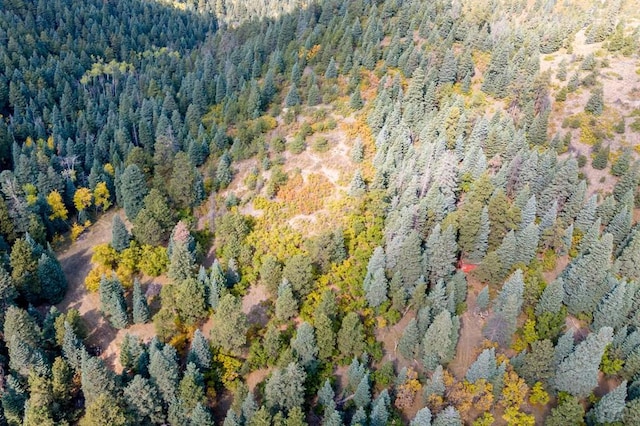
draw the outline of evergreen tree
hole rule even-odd
[[[621,422],[623,419],[623,414],[625,407],[625,401],[627,397],[627,381],[625,380],[618,386],[602,397],[594,407],[592,411],[593,417],[598,424],[605,424],[617,422]]]
[[[360,110],[363,106],[363,102],[359,88],[356,88],[350,97],[349,104],[350,107],[354,110]]]
[[[335,394],[331,385],[329,379],[326,379],[323,385],[318,392],[318,404],[325,408],[335,408],[336,405],[334,400]]]
[[[337,336],[337,346],[339,351],[343,358],[350,358],[360,356],[364,350],[365,347],[363,326],[357,313],[352,311],[348,313],[342,320],[342,324]]]
[[[482,311],[486,311],[488,307],[489,303],[489,291],[488,286],[485,286],[479,293],[476,299],[476,306]]]
[[[535,312],[538,317],[547,311],[554,314],[559,312],[562,307],[564,292],[563,286],[564,284],[562,278],[557,278],[545,287],[539,300]]]
[[[387,399],[383,397],[388,390],[384,389],[378,398],[374,401],[370,416],[370,426],[385,426],[389,418],[388,403]]]
[[[480,379],[488,380],[493,377],[496,372],[496,365],[495,348],[485,349],[471,365],[467,371],[465,378],[469,382],[473,383]]]
[[[445,279],[455,271],[455,264],[457,257],[458,246],[457,246],[455,233],[452,226],[449,226],[444,232],[440,233],[440,227],[438,223],[427,241],[426,257],[427,255],[430,274],[430,280],[435,283],[440,279]]]
[[[248,328],[246,315],[242,311],[241,301],[231,294],[226,294],[221,299],[217,309],[212,317],[215,325],[212,330],[210,338],[213,345],[227,352],[237,352],[246,342],[246,333]]]
[[[462,426],[462,421],[459,413],[453,406],[449,406],[443,410],[439,413],[431,425],[435,426]]]
[[[205,393],[204,378],[194,363],[188,363],[178,387],[178,402],[186,413],[190,413],[199,404],[205,403],[206,399]]]
[[[351,181],[349,188],[349,195],[355,197],[361,196],[366,192],[367,186],[362,177],[360,170],[358,169],[355,173]]]
[[[423,354],[423,363],[426,369],[433,370],[440,364],[448,363],[453,358],[458,339],[458,331],[459,323],[457,323],[457,317],[452,318],[450,312],[445,310],[436,316],[425,334],[422,342]]]
[[[137,374],[130,383],[125,387],[123,392],[125,401],[129,409],[135,417],[136,423],[143,423],[147,421],[154,423],[163,423],[165,420],[164,410],[161,402],[161,398],[156,387],[147,379]]]
[[[143,324],[148,322],[149,318],[149,310],[146,297],[142,292],[139,280],[134,278],[132,301],[132,308],[133,322],[136,324]]]
[[[578,257],[572,262],[564,273],[565,302],[570,312],[576,314],[580,312],[593,312],[598,301],[602,295],[600,286],[610,268],[610,260],[612,249],[613,237],[609,234],[604,234],[601,240],[595,242],[587,253]]]
[[[65,276],[60,264],[56,258],[46,253],[43,253],[38,262],[38,279],[42,288],[41,297],[51,303],[59,303],[63,298],[67,289],[68,284]]]
[[[452,49],[448,49],[446,52],[439,70],[438,80],[440,84],[453,83],[456,81],[457,67],[457,62],[454,53]]]
[[[372,308],[376,308],[386,301],[387,301],[387,280],[384,269],[377,269],[374,273],[365,295],[367,301]]]
[[[597,116],[602,114],[604,107],[603,93],[602,89],[598,89],[593,91],[585,106],[585,111]]]
[[[126,215],[128,219],[133,221],[144,205],[143,204],[144,199],[148,192],[144,176],[136,164],[130,164],[124,171],[120,177],[120,191],[122,203]]]
[[[293,107],[299,105],[301,102],[299,94],[295,83],[293,84],[292,84],[285,98],[285,106],[288,107]]]
[[[306,375],[303,369],[296,363],[291,363],[283,370],[276,370],[267,382],[265,388],[265,399],[268,407],[283,409],[289,411],[296,407],[300,407],[304,401],[304,391],[305,393],[304,383]]]
[[[398,350],[403,357],[408,360],[413,360],[419,358],[420,343],[419,332],[416,320],[412,318],[406,327],[398,343]]]
[[[175,282],[182,282],[193,276],[195,265],[195,258],[193,254],[189,249],[186,244],[177,243],[172,246],[172,250],[170,256],[170,261],[167,276]]]
[[[119,215],[115,214],[113,218],[112,223],[112,240],[111,245],[116,251],[120,252],[129,247],[131,237],[124,223],[121,219]]]
[[[431,412],[428,407],[424,407],[417,412],[414,418],[410,423],[410,426],[431,426],[431,422],[432,416]]]
[[[115,396],[117,389],[113,372],[108,369],[100,358],[93,357],[87,354],[83,354],[81,368],[81,378],[82,390],[87,406],[90,406],[93,401],[104,395]]]
[[[199,328],[194,333],[190,348],[187,357],[187,361],[190,363],[194,363],[201,371],[205,371],[211,368],[212,356],[208,341]]]
[[[554,383],[557,390],[567,392],[577,397],[582,398],[587,396],[597,384],[597,378],[600,362],[606,346],[611,342],[613,331],[610,327],[603,327],[598,332],[590,334],[586,339],[576,347],[574,351],[559,364],[556,373],[556,377]]]
[[[606,326],[616,329],[623,323],[625,315],[625,308],[627,293],[627,284],[623,281],[617,285],[608,293],[602,298],[597,307],[593,313],[593,320],[591,326],[592,330],[598,330]]]
[[[353,400],[357,408],[367,408],[371,401],[369,377],[367,373],[362,378],[360,382],[357,387],[353,397]]]
[[[315,361],[318,351],[313,327],[308,322],[304,322],[298,327],[295,339],[292,341],[291,346],[297,354],[303,367],[306,367],[310,365]]]
[[[151,383],[155,385],[158,389],[160,394],[165,402],[169,403],[175,401],[177,393],[180,376],[176,350],[166,343],[163,348],[150,351],[149,375],[151,379]]]
[[[192,411],[190,418],[190,426],[214,426],[214,422],[209,409],[205,405],[198,403]]]
[[[316,338],[319,350],[318,351],[319,360],[326,361],[332,356],[336,346],[336,335],[334,331],[331,319],[323,312],[320,312],[316,314],[314,323],[316,331]]]
[[[120,282],[116,277],[108,278],[103,275],[100,282],[99,292],[101,307],[101,311],[109,316],[109,319],[113,327],[121,329],[127,327],[129,322],[127,315],[127,310],[124,295],[124,291]]]
[[[122,408],[118,404],[114,396],[107,394],[100,394],[95,399],[90,402],[87,402],[87,408],[84,416],[79,423],[80,426],[124,426],[129,424],[126,414]]]
[[[506,282],[494,302],[493,315],[486,324],[484,332],[486,337],[502,345],[506,345],[511,339],[516,329],[516,322],[523,303],[523,294],[524,288],[523,275],[521,270],[517,270]]]
[[[523,365],[517,371],[528,384],[532,386],[537,382],[546,383],[550,383],[554,375],[554,350],[553,343],[549,340],[545,339],[536,341],[531,344],[531,351],[525,354]]]
[[[298,303],[293,293],[291,286],[285,278],[281,283],[278,289],[278,297],[275,306],[275,312],[276,318],[280,321],[287,321],[297,314]]]
[[[584,409],[578,398],[569,395],[561,399],[557,407],[552,409],[550,414],[545,420],[545,426],[568,426],[572,425],[583,424],[584,413]]]
[[[204,319],[207,315],[205,288],[203,283],[194,278],[187,278],[179,284],[175,297],[175,301],[180,318],[185,325],[190,326]]]

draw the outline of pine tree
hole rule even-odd
[[[323,385],[318,392],[318,404],[325,408],[325,409],[330,408],[335,408],[336,405],[334,400],[335,396],[335,392],[334,392],[329,379],[326,379]]]
[[[369,304],[372,308],[376,308],[388,300],[387,295],[387,289],[388,285],[387,280],[384,269],[377,269],[374,273],[370,284],[366,292],[365,296]]]
[[[205,371],[211,368],[212,356],[208,341],[199,328],[194,333],[190,348],[187,357],[187,361],[190,363],[194,363],[201,371]]]
[[[602,114],[604,107],[603,93],[602,89],[595,89],[592,93],[585,106],[585,111],[597,116]]]
[[[177,360],[177,354],[175,349],[166,343],[163,348],[150,351],[149,374],[152,382],[158,389],[160,394],[165,402],[170,402],[175,401],[177,394],[180,373]]]
[[[523,365],[517,371],[520,376],[532,387],[536,382],[550,383],[553,378],[555,372],[554,359],[554,350],[553,343],[549,340],[545,339],[536,341],[531,344],[531,351],[525,354]]]
[[[287,321],[297,314],[298,307],[298,303],[294,295],[290,283],[285,278],[281,283],[278,289],[278,297],[275,306],[275,312],[276,318],[280,321]]]
[[[419,332],[416,320],[412,318],[406,327],[398,343],[398,350],[403,357],[408,361],[416,359],[419,357],[420,343]]]
[[[298,327],[295,339],[292,341],[291,346],[297,354],[303,367],[306,367],[310,365],[315,361],[318,351],[313,327],[308,322],[304,322]]]
[[[289,411],[296,407],[300,407],[304,401],[304,391],[305,393],[304,383],[306,375],[303,369],[296,363],[291,363],[283,370],[276,370],[266,384],[265,389],[265,398],[267,407],[278,408]]]
[[[448,49],[445,54],[442,64],[439,70],[438,81],[441,84],[451,83],[455,83],[456,79],[457,69],[457,61],[455,57],[454,53],[452,49]]]
[[[552,409],[550,414],[545,421],[545,426],[565,426],[583,424],[584,412],[584,408],[578,399],[569,395],[561,399],[558,406]]]
[[[81,426],[124,426],[128,424],[128,420],[125,412],[118,404],[114,396],[107,394],[100,394],[93,400],[91,402],[87,401],[85,414],[78,424]]]
[[[133,221],[143,207],[143,201],[148,192],[144,176],[136,164],[130,164],[124,171],[120,177],[120,191],[122,202],[127,218]]]
[[[488,244],[488,240],[490,232],[490,227],[488,209],[486,205],[482,210],[480,218],[480,224],[479,229],[474,242],[474,247],[473,251],[469,255],[469,259],[474,262],[478,262],[482,260],[487,252]]]
[[[215,426],[212,416],[209,410],[205,405],[198,403],[192,411],[190,418],[190,426]]]
[[[627,380],[620,382],[620,385],[602,397],[594,407],[592,411],[593,417],[598,424],[605,424],[619,422],[623,421],[623,414],[625,407],[625,401],[627,397]]]
[[[196,405],[204,403],[206,401],[204,380],[203,376],[194,363],[188,363],[178,387],[178,400],[181,407],[186,413],[190,413],[194,409]]]
[[[556,389],[560,391],[565,391],[579,398],[583,398],[587,396],[597,384],[597,377],[600,363],[605,347],[612,341],[613,330],[609,327],[604,327],[597,332],[587,336],[586,340],[579,344],[572,353],[559,364],[554,382]]]
[[[179,284],[175,297],[175,301],[180,318],[183,323],[188,326],[193,325],[202,320],[207,316],[207,311],[205,289],[205,284],[194,278],[187,278]]]
[[[91,405],[91,403],[103,395],[115,396],[117,389],[113,372],[108,369],[100,358],[93,357],[87,354],[83,354],[81,366],[81,378],[82,390],[87,406]]]
[[[591,326],[592,330],[598,330],[603,327],[606,326],[616,329],[621,325],[625,318],[625,313],[624,308],[626,303],[625,299],[627,296],[627,284],[623,281],[617,285],[608,293],[602,298],[597,307],[593,313],[593,320]]]
[[[635,231],[630,242],[623,250],[621,254],[615,262],[613,270],[623,276],[633,279],[640,279],[640,232]]]
[[[452,226],[448,226],[444,232],[440,233],[440,227],[438,223],[427,241],[426,257],[427,255],[430,274],[430,281],[437,282],[438,280],[448,278],[455,270],[455,263],[457,259],[458,246],[457,246],[455,233]]]
[[[370,416],[370,426],[385,426],[389,418],[388,403],[387,397],[385,398],[384,396],[388,390],[384,389],[378,398],[374,401]]]
[[[172,250],[169,258],[170,260],[167,276],[175,282],[181,282],[193,276],[195,265],[195,258],[193,254],[189,249],[186,244],[179,243],[175,243],[172,248]]]
[[[134,281],[133,289],[132,304],[132,308],[133,322],[136,324],[143,324],[148,322],[149,318],[149,310],[146,297],[142,292],[139,280],[136,278]]]
[[[367,372],[362,378],[360,382],[357,387],[353,397],[353,400],[357,408],[367,408],[371,401],[371,398],[369,376]]]
[[[363,178],[359,169],[355,173],[351,181],[349,188],[349,195],[353,197],[358,197],[363,195],[367,191],[367,186]]]
[[[115,214],[113,218],[112,223],[112,240],[111,245],[116,251],[121,252],[129,247],[130,243],[131,237],[124,223],[121,219],[119,215]]]
[[[38,262],[38,278],[42,289],[41,296],[50,303],[59,303],[63,298],[67,289],[68,284],[65,276],[60,264],[57,259],[46,253],[43,253]]]
[[[359,356],[363,353],[365,346],[363,325],[357,313],[352,311],[348,313],[343,319],[342,324],[337,336],[337,346],[339,351],[343,358],[350,358]]]
[[[431,412],[428,407],[424,407],[417,412],[414,418],[410,423],[410,426],[431,426],[431,422],[432,416]]]
[[[516,235],[516,263],[520,262],[526,265],[535,257],[538,248],[539,232],[538,227],[534,222],[528,225]]]
[[[524,288],[523,275],[521,270],[517,270],[506,282],[494,302],[493,315],[486,324],[484,332],[486,337],[497,342],[501,345],[506,345],[511,339],[516,329],[517,318],[520,312],[523,302],[523,294]]]
[[[316,335],[318,347],[319,348],[318,355],[319,359],[326,362],[332,356],[336,346],[336,335],[333,329],[332,321],[330,319],[323,311],[316,314],[314,323],[316,330]]]
[[[292,84],[285,98],[285,106],[288,107],[293,107],[299,105],[301,102],[299,94],[295,83],[293,84]]]
[[[535,314],[539,316],[546,312],[549,312],[554,314],[559,312],[562,307],[562,305],[564,294],[564,284],[562,278],[559,277],[546,286],[536,306]]]
[[[485,349],[477,358],[467,371],[465,378],[469,382],[473,383],[480,379],[485,379],[487,381],[493,377],[496,371],[496,365],[495,348]]]
[[[242,311],[241,301],[231,294],[226,294],[221,299],[217,309],[212,317],[215,325],[212,329],[210,337],[213,345],[227,352],[237,352],[246,342],[246,334],[248,327],[246,315]]]
[[[218,305],[222,292],[222,290],[226,288],[226,279],[223,272],[217,259],[216,259],[212,265],[209,279],[210,286],[208,294],[208,303],[211,308],[216,309]]]
[[[101,311],[109,316],[109,319],[113,327],[120,329],[127,327],[129,323],[124,295],[124,291],[120,282],[116,277],[108,278],[103,275],[100,282],[99,292],[101,307]]]
[[[425,334],[422,342],[423,354],[423,364],[427,370],[434,370],[440,364],[448,363],[453,358],[458,339],[457,317],[452,318],[450,312],[446,310],[436,316]]]
[[[486,311],[488,307],[489,303],[489,291],[488,286],[485,286],[479,293],[476,299],[476,306],[482,311]]]
[[[453,406],[449,406],[441,411],[435,419],[432,424],[434,426],[462,426],[462,421],[459,413]]]
[[[140,375],[136,375],[130,383],[125,387],[123,392],[125,401],[130,411],[134,414],[136,423],[141,424],[147,421],[154,423],[164,423],[165,417],[161,399],[156,386],[152,384],[149,380]]]

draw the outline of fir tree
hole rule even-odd
[[[114,277],[108,279],[104,274],[100,282],[99,292],[101,307],[101,311],[108,315],[111,323],[115,328],[123,329],[127,327],[129,322],[127,315],[127,311],[123,288],[119,280]]]
[[[68,286],[66,278],[60,264],[57,259],[43,252],[38,262],[38,278],[42,289],[41,296],[50,303],[59,303],[63,298]]]
[[[161,398],[156,387],[147,379],[140,375],[136,375],[130,383],[125,387],[123,392],[125,401],[129,409],[134,415],[137,423],[143,423],[147,421],[154,423],[163,423],[165,420],[164,410],[161,402]]]
[[[339,351],[344,358],[349,358],[361,355],[365,347],[363,326],[357,313],[352,311],[348,313],[342,320],[342,324],[337,336],[337,346]]]
[[[432,416],[431,412],[428,407],[424,407],[417,412],[414,418],[410,423],[410,426],[431,426],[431,422]]]
[[[473,383],[480,379],[488,380],[493,377],[496,371],[496,365],[495,348],[485,349],[471,365],[467,371],[465,378],[469,382]]]
[[[323,311],[316,314],[314,323],[316,331],[316,338],[319,350],[318,351],[318,356],[320,360],[327,361],[332,356],[336,345],[336,337],[331,320]]]
[[[138,324],[144,324],[148,322],[149,318],[149,310],[146,297],[142,292],[139,280],[136,278],[133,285],[132,306],[133,323]]]
[[[81,368],[81,377],[82,391],[88,407],[94,401],[102,395],[115,396],[117,389],[113,372],[108,369],[100,358],[93,357],[87,354],[83,354]]]
[[[627,381],[625,380],[618,386],[602,397],[594,407],[592,411],[593,417],[598,424],[606,424],[620,422],[623,420],[623,414],[625,407],[625,401],[627,397]]]
[[[554,314],[559,312],[562,307],[564,292],[563,286],[564,284],[562,278],[558,278],[546,286],[536,306],[535,314],[539,316],[546,312],[549,312]]]
[[[149,374],[152,382],[158,389],[165,402],[174,402],[177,394],[180,373],[177,361],[177,354],[174,348],[167,344],[161,349],[150,351],[150,355]]]
[[[301,101],[298,92],[295,82],[294,84],[292,84],[285,98],[285,106],[288,107],[293,107],[299,105]]]
[[[367,186],[362,177],[360,170],[358,169],[355,173],[351,181],[349,188],[349,195],[355,197],[361,196],[366,192]]]
[[[416,320],[412,318],[409,323],[406,327],[398,343],[398,350],[403,357],[408,360],[413,360],[418,358],[419,354],[419,342],[420,344],[419,332]]]
[[[194,333],[190,348],[187,357],[188,363],[194,363],[201,371],[205,371],[211,368],[212,356],[208,341],[199,328]]]
[[[192,411],[190,417],[190,426],[214,426],[214,422],[211,414],[209,410],[204,404],[198,403]]]
[[[422,342],[423,354],[423,363],[426,369],[431,370],[435,369],[439,364],[448,363],[453,358],[458,339],[458,328],[454,319],[457,321],[457,317],[452,318],[450,312],[445,310],[436,316],[425,334]]]
[[[217,309],[213,315],[213,319],[215,326],[211,331],[211,341],[213,345],[229,352],[237,352],[246,342],[246,334],[248,327],[246,315],[242,311],[241,301],[231,294],[226,294],[221,299]]]
[[[560,363],[557,369],[554,383],[557,390],[567,392],[577,397],[582,398],[587,396],[597,384],[597,378],[600,362],[606,346],[611,342],[613,331],[610,327],[604,327],[597,332],[590,334],[585,341],[579,344],[571,354]]]
[[[435,419],[432,424],[434,426],[462,426],[462,421],[459,413],[453,406],[449,406],[441,411]]]
[[[129,247],[131,236],[128,231],[124,223],[121,219],[119,215],[115,214],[113,218],[112,225],[112,240],[111,245],[116,251],[120,252]]]
[[[291,346],[296,352],[300,360],[303,367],[311,365],[315,360],[318,353],[313,327],[308,322],[304,322],[298,327],[295,339],[292,341]]]
[[[353,400],[357,408],[367,408],[371,401],[369,377],[367,373],[362,378],[360,382],[357,387],[353,397]]]
[[[122,202],[126,215],[129,220],[134,220],[143,207],[143,201],[148,192],[144,176],[136,164],[132,164],[126,168],[120,177],[120,191]]]
[[[278,289],[278,297],[275,306],[275,314],[277,319],[281,321],[287,321],[297,314],[298,304],[290,284],[285,278],[281,283]]]
[[[304,383],[306,375],[303,369],[297,363],[291,363],[284,369],[275,371],[267,382],[265,388],[265,398],[267,407],[283,409],[288,411],[303,404],[304,400],[304,391],[305,393]]]
[[[485,286],[479,293],[476,299],[476,306],[482,311],[486,311],[488,307],[489,303],[489,291],[488,286]]]

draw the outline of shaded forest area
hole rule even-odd
[[[265,425],[516,425],[637,424],[640,418],[640,235],[639,231],[640,17],[633,1],[424,1],[380,0],[266,1],[0,1],[0,344],[2,425],[117,425],[144,424],[252,426]],[[92,235],[95,224],[111,233],[108,244],[92,243],[87,277],[67,276],[71,260],[60,254]],[[96,305],[91,315],[63,301],[65,294],[80,295]],[[96,316],[112,340],[95,340]]]

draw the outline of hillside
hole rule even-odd
[[[0,0],[0,425],[324,425],[516,425],[637,424],[640,417],[640,188],[640,12],[635,1],[448,1],[358,0],[46,1]]]

